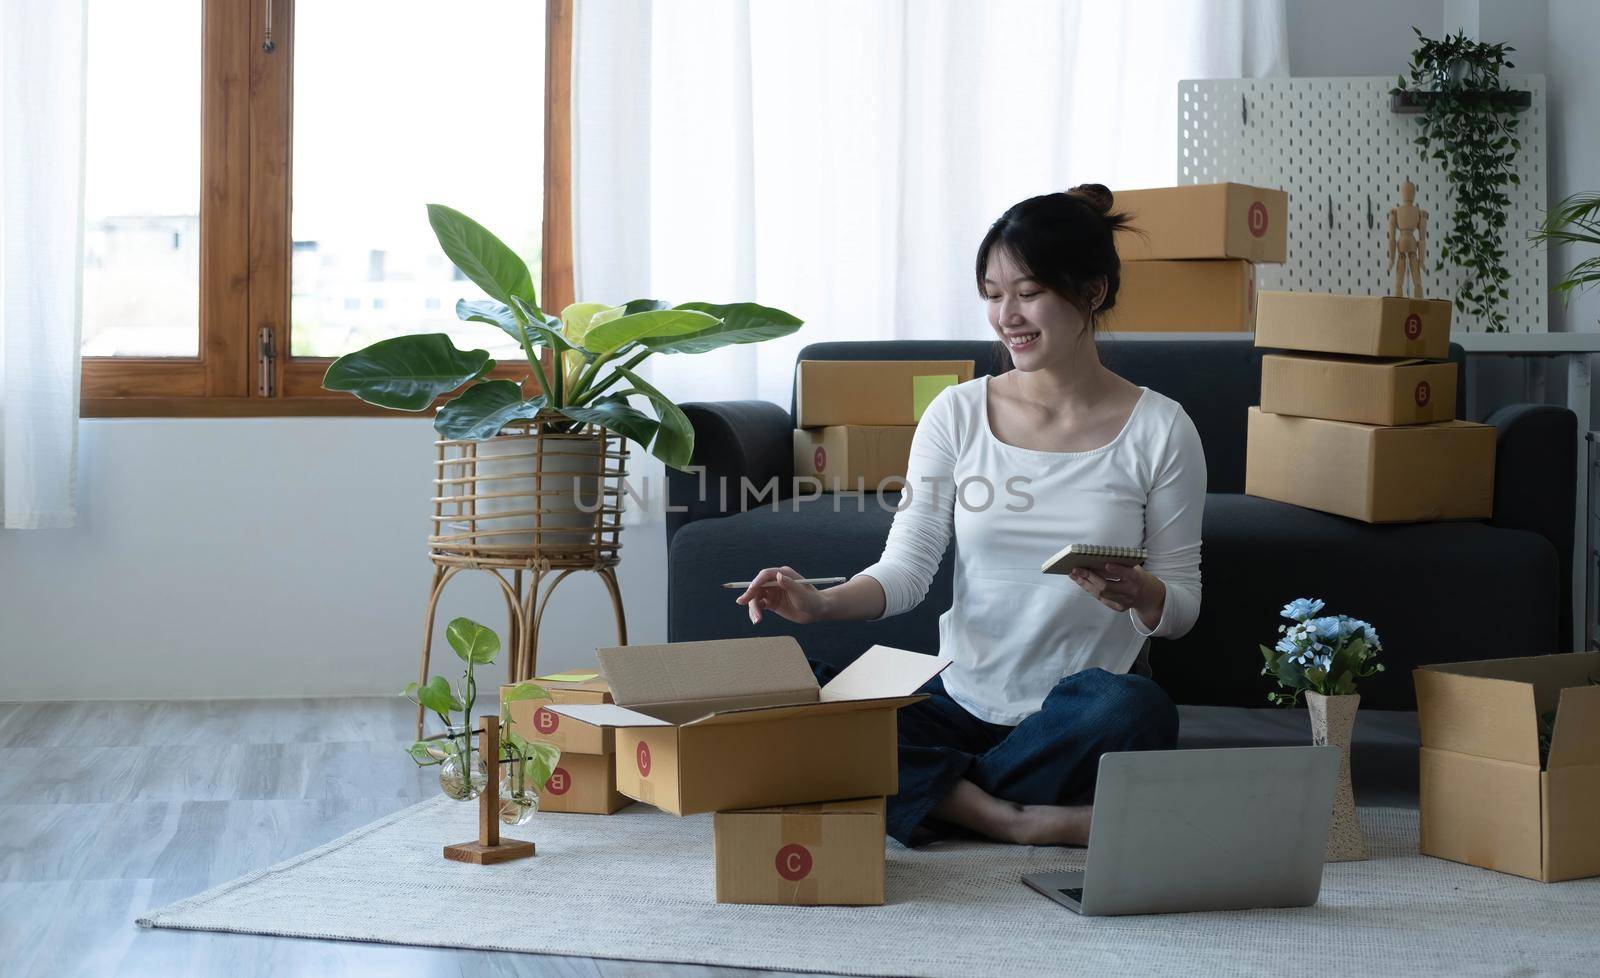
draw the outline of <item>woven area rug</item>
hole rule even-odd
[[[862,975],[907,975],[956,978],[989,975],[1228,975],[1593,974],[1600,932],[1600,879],[1548,885],[1417,855],[1415,812],[1389,809],[1362,809],[1374,859],[1326,866],[1319,904],[1304,909],[1085,919],[1044,899],[1018,881],[1021,873],[1081,865],[1084,850],[1014,847],[977,842],[944,843],[918,851],[889,844],[886,906],[869,908],[798,908],[719,905],[714,902],[711,817],[675,818],[637,804],[614,816],[542,815],[511,835],[537,841],[537,857],[482,868],[445,861],[441,846],[475,837],[477,807],[438,798],[422,802],[293,859],[156,911],[137,921],[143,926]],[[482,911],[490,901],[509,894],[528,924],[509,924]]]

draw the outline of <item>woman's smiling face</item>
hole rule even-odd
[[[1087,322],[1084,313],[1064,297],[1033,280],[1004,247],[994,247],[989,256],[983,286],[989,323],[999,338],[1007,347],[1017,370],[1031,371],[1068,356],[1086,332]]]

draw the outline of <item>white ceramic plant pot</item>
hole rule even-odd
[[[538,440],[517,429],[479,443],[476,447],[476,522],[451,523],[454,532],[475,532],[474,546],[499,551],[555,551],[583,549],[593,544],[597,509],[601,506],[605,447],[603,438],[549,434]]]
[[[1308,691],[1306,697],[1314,744],[1320,746],[1332,744],[1340,749],[1338,780],[1325,856],[1327,862],[1355,861],[1369,858],[1366,837],[1361,827],[1354,802],[1351,776],[1350,753],[1354,722],[1360,698],[1358,694],[1328,696]]]

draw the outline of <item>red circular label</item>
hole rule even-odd
[[[1408,340],[1414,340],[1418,338],[1422,330],[1422,322],[1420,316],[1414,312],[1404,319],[1404,333]]]
[[[536,730],[542,734],[552,734],[559,728],[559,715],[553,713],[543,707],[539,707],[534,714],[533,723]]]
[[[641,776],[648,777],[652,766],[651,753],[648,744],[642,741],[638,745],[636,751],[636,762],[638,770]]]
[[[1252,203],[1248,210],[1248,227],[1252,236],[1259,238],[1264,236],[1269,226],[1269,218],[1268,211],[1264,203],[1258,201]]]
[[[824,447],[819,445],[815,449],[813,456],[814,471],[819,473],[825,470],[827,463],[827,455]]]
[[[570,774],[563,768],[557,766],[551,774],[546,784],[547,791],[553,795],[564,795],[570,788],[572,783]]]
[[[813,857],[807,848],[798,844],[791,844],[783,847],[778,851],[774,862],[776,871],[784,879],[791,882],[803,879],[809,874],[813,866]]]
[[[1415,401],[1418,406],[1426,406],[1429,402],[1431,398],[1431,386],[1426,380],[1417,382],[1415,390]]]

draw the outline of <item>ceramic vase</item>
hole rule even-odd
[[[1340,750],[1338,778],[1325,857],[1327,863],[1368,859],[1367,841],[1359,821],[1354,801],[1351,777],[1350,750],[1355,718],[1360,699],[1357,694],[1328,696],[1308,691],[1305,695],[1308,706],[1314,745],[1333,745]]]

